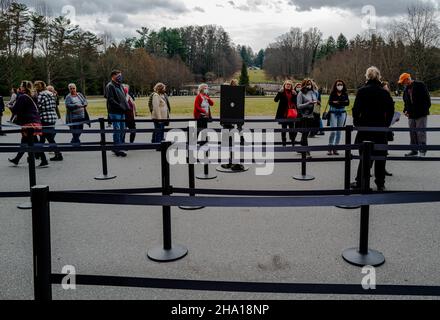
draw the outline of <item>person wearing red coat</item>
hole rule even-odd
[[[209,88],[207,84],[201,84],[198,89],[198,94],[195,100],[194,105],[194,119],[198,120],[198,128],[202,129],[207,127],[207,121],[212,118],[211,113],[211,107],[214,106],[214,102],[209,96]]]

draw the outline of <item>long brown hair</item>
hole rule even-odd
[[[338,83],[342,83],[343,85],[343,90],[341,92],[344,94],[348,93],[347,92],[347,88],[346,83],[342,80],[339,79],[334,82],[333,87],[331,93],[332,94],[337,94],[338,90],[337,89],[337,85]]]
[[[307,93],[307,85],[310,81],[310,83],[312,87],[312,91],[313,89],[314,84],[312,80],[313,79],[307,78],[303,80],[301,84],[302,88],[301,90],[304,94]]]
[[[21,83],[20,87],[23,87],[25,90],[25,94],[32,96],[34,95],[34,87],[32,82],[31,81],[23,80]]]

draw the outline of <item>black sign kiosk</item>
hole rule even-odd
[[[244,125],[245,111],[245,86],[238,86],[222,85],[221,90],[220,122],[224,129],[233,129],[236,124],[240,132],[243,125]],[[249,170],[250,169],[239,164],[232,164],[232,160],[233,154],[231,149],[229,163],[218,167],[216,171],[228,173],[237,173]],[[229,147],[232,147],[232,137],[229,138]]]

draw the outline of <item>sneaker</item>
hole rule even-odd
[[[19,162],[19,160],[15,159],[8,159],[8,161],[16,166],[18,166]]]
[[[360,185],[356,182],[354,182],[350,184],[350,188],[353,189],[360,189]]]
[[[409,157],[418,156],[418,152],[416,151],[412,151],[407,154],[404,155],[407,157]]]

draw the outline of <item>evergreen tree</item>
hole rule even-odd
[[[348,41],[346,37],[341,33],[338,38],[337,41],[337,48],[339,51],[343,51],[348,49]]]
[[[248,71],[246,63],[243,62],[240,78],[239,79],[239,83],[240,85],[248,87],[250,82],[249,78]]]

